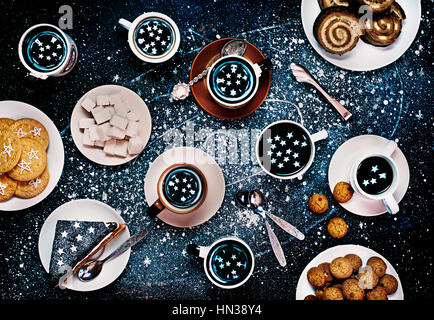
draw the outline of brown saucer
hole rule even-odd
[[[258,90],[250,102],[244,106],[238,109],[227,109],[217,104],[209,93],[207,88],[206,77],[191,87],[191,91],[198,104],[206,111],[218,118],[231,120],[243,118],[251,114],[261,106],[268,94],[271,84],[271,73],[269,69],[260,78]],[[234,38],[224,38],[213,42],[204,47],[195,58],[192,65],[190,75],[190,80],[209,67],[219,58],[221,50],[225,43]],[[243,57],[245,57],[253,63],[256,63],[266,58],[255,46],[248,42],[246,51]]]

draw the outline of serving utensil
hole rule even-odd
[[[339,113],[346,122],[352,115],[344,106],[335,99],[330,96],[319,84],[307,70],[306,68],[300,65],[294,64],[296,63],[291,63],[290,67],[294,76],[298,82],[302,82],[310,84],[316,88],[327,100]]]

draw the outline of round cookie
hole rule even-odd
[[[319,299],[314,295],[308,295],[303,299],[309,301],[314,301]]]
[[[21,156],[22,148],[20,140],[8,129],[4,128],[0,128],[0,173],[4,173],[9,171],[16,166]]]
[[[330,282],[333,281],[333,277],[330,271],[330,263],[325,262],[318,265],[319,270],[320,269],[321,269],[324,275],[325,279],[326,282]]]
[[[9,129],[11,125],[15,122],[15,120],[8,118],[0,118],[0,129],[4,128]]]
[[[364,289],[373,289],[378,283],[379,278],[370,266],[366,266],[367,267],[362,267],[357,276],[357,278],[359,281],[359,285]]]
[[[348,228],[346,223],[342,218],[338,217],[333,217],[329,222],[327,226],[327,229],[330,235],[334,238],[339,239],[345,236],[347,232]]]
[[[353,279],[348,279],[344,281],[342,289],[343,294],[346,300],[363,300],[365,295],[365,294],[364,290],[360,288],[357,280]]]
[[[41,144],[45,151],[48,147],[49,141],[49,137],[48,132],[44,126],[38,121],[33,119],[28,118],[24,118],[15,121],[11,127],[11,131],[16,134],[19,139],[26,138],[34,140]]]
[[[388,295],[392,294],[396,292],[398,287],[398,283],[397,279],[393,276],[389,274],[385,274],[380,280],[379,282],[379,286],[383,286],[386,291]]]
[[[323,286],[325,283],[325,277],[323,272],[320,268],[316,267],[312,267],[312,268],[308,270],[307,275],[308,281],[314,288],[318,288]]]
[[[309,208],[315,213],[317,214],[321,214],[325,212],[328,208],[328,202],[327,198],[323,195],[319,193],[316,193],[310,197],[308,204]]]
[[[9,199],[13,196],[15,192],[17,187],[17,183],[12,179],[10,178],[5,174],[0,174],[0,203]]]
[[[44,191],[47,186],[49,182],[49,171],[46,167],[42,174],[38,177],[32,180],[28,181],[21,181],[17,182],[17,187],[15,191],[15,195],[21,198],[32,198],[38,195]]]
[[[323,300],[344,300],[344,297],[342,293],[341,289],[340,289],[336,287],[327,287],[324,291],[322,297]]]
[[[332,276],[338,279],[345,279],[349,278],[352,274],[352,270],[353,270],[351,262],[347,259],[343,257],[336,257],[330,264],[330,269]]]
[[[34,179],[38,177],[42,174],[46,167],[47,160],[47,156],[44,148],[36,141],[31,139],[24,138],[20,139],[22,149],[21,156],[18,162],[14,168],[8,172],[8,176],[17,181],[28,181]]]
[[[359,272],[358,271],[362,264],[362,260],[361,259],[358,255],[354,254],[348,254],[343,257],[348,258],[346,259],[350,260],[350,261],[353,267],[353,273]]]
[[[333,191],[333,195],[334,199],[340,203],[344,203],[349,201],[352,197],[354,193],[354,191],[350,184],[346,182],[338,182],[335,186]]]
[[[380,278],[385,275],[385,274],[387,267],[384,261],[379,257],[372,257],[368,259],[367,263],[368,267],[369,265],[377,275]]]
[[[367,300],[388,300],[386,289],[381,286],[377,286],[366,294]]]

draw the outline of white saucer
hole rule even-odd
[[[406,19],[403,22],[402,32],[396,41],[391,45],[387,47],[378,47],[365,43],[361,38],[353,50],[341,56],[327,52],[322,48],[314,37],[313,28],[315,20],[321,11],[317,0],[303,0],[301,4],[301,14],[303,27],[306,35],[310,43],[317,53],[326,60],[335,65],[342,68],[355,71],[368,71],[377,69],[386,66],[400,58],[406,52],[413,42],[418,32],[421,18],[421,0],[396,0],[403,9],[406,15]]]
[[[72,200],[64,204],[55,209],[48,217],[45,221],[40,232],[38,246],[40,259],[44,268],[48,274],[53,243],[55,234],[56,220],[100,221],[105,222],[117,222],[125,225],[123,218],[112,208],[106,204],[95,200],[88,199]],[[82,282],[75,276],[65,284],[66,288],[77,291],[90,291],[102,288],[110,284],[118,278],[125,268],[128,262],[131,250],[129,249],[116,258],[106,262],[99,276],[92,280],[87,282]],[[130,234],[127,226],[118,236],[108,243],[100,258],[103,258],[112,252],[124,242],[130,238]]]
[[[158,181],[162,173],[171,165],[181,163],[188,163],[197,166],[204,175],[207,182],[207,193],[204,201],[200,207],[193,211],[187,214],[181,214],[173,213],[166,209],[157,215],[158,218],[170,225],[177,227],[191,227],[199,225],[209,220],[219,209],[223,201],[225,193],[225,182],[223,174],[220,167],[211,156],[201,150],[190,147],[178,147],[165,152],[156,158],[149,168],[145,178],[144,185],[145,198],[150,207],[158,198],[157,189]]]
[[[380,153],[384,146],[389,140],[380,136],[372,135],[362,135],[350,139],[344,143],[337,149],[332,158],[329,166],[328,175],[328,181],[332,193],[335,185],[341,181],[350,182],[350,172],[355,160],[365,153]],[[362,216],[375,216],[387,212],[386,208],[381,200],[374,200],[368,199],[355,192],[351,200],[345,203],[339,203],[343,208],[352,213]],[[410,173],[407,161],[401,150],[398,147],[391,156],[396,163],[399,171],[399,184],[394,194],[395,199],[400,202],[404,196],[409,185]]]
[[[91,117],[89,113],[81,107],[81,102],[87,97],[88,97],[95,101],[98,95],[109,95],[119,93],[122,95],[125,102],[139,117],[140,129],[140,136],[144,137],[146,146],[150,136],[152,128],[152,122],[149,110],[144,101],[136,93],[129,89],[118,85],[104,85],[95,88],[83,95],[78,101],[73,110],[71,117],[71,122],[70,126],[72,137],[76,146],[83,155],[90,160],[96,163],[104,165],[114,166],[126,163],[137,157],[140,153],[136,155],[128,155],[125,158],[121,157],[107,155],[102,148],[85,146],[82,144],[83,136],[83,132],[79,127],[79,119]]]
[[[329,262],[338,257],[342,257],[350,253],[358,255],[362,261],[362,267],[366,265],[367,260],[371,257],[376,256],[381,258],[387,265],[386,274],[390,274],[396,278],[398,282],[398,289],[394,294],[388,295],[388,300],[404,300],[404,295],[401,282],[397,273],[393,266],[392,266],[388,260],[373,250],[359,245],[347,244],[349,245],[340,245],[327,249],[319,254],[306,266],[301,275],[298,282],[296,292],[296,300],[303,300],[308,295],[314,295],[315,291],[308,281],[307,278],[307,273],[310,268],[315,267],[324,262]]]
[[[47,129],[49,137],[49,145],[47,151],[47,167],[50,175],[49,182],[45,190],[36,197],[25,199],[14,196],[8,200],[0,203],[0,211],[15,211],[25,209],[35,205],[45,199],[53,190],[56,186],[62,174],[64,163],[64,148],[62,139],[57,128],[50,118],[44,113],[35,107],[23,102],[15,101],[0,101],[0,117],[4,117],[16,120],[22,118],[30,118],[38,121]]]

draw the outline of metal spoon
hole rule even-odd
[[[210,68],[209,67],[203,71],[195,77],[188,83],[179,83],[174,86],[171,93],[171,98],[176,101],[183,100],[187,98],[190,92],[190,87],[198,82],[207,75]],[[245,53],[247,46],[247,41],[240,39],[234,39],[227,42],[223,47],[221,51],[221,58],[229,55],[234,55],[241,56]]]
[[[93,279],[97,277],[100,273],[102,269],[104,263],[109,260],[118,256],[134,245],[142,239],[148,232],[147,230],[143,230],[138,233],[134,235],[127,240],[118,248],[108,256],[101,260],[90,260],[83,265],[79,270],[77,274],[78,279],[82,281],[88,281]]]

